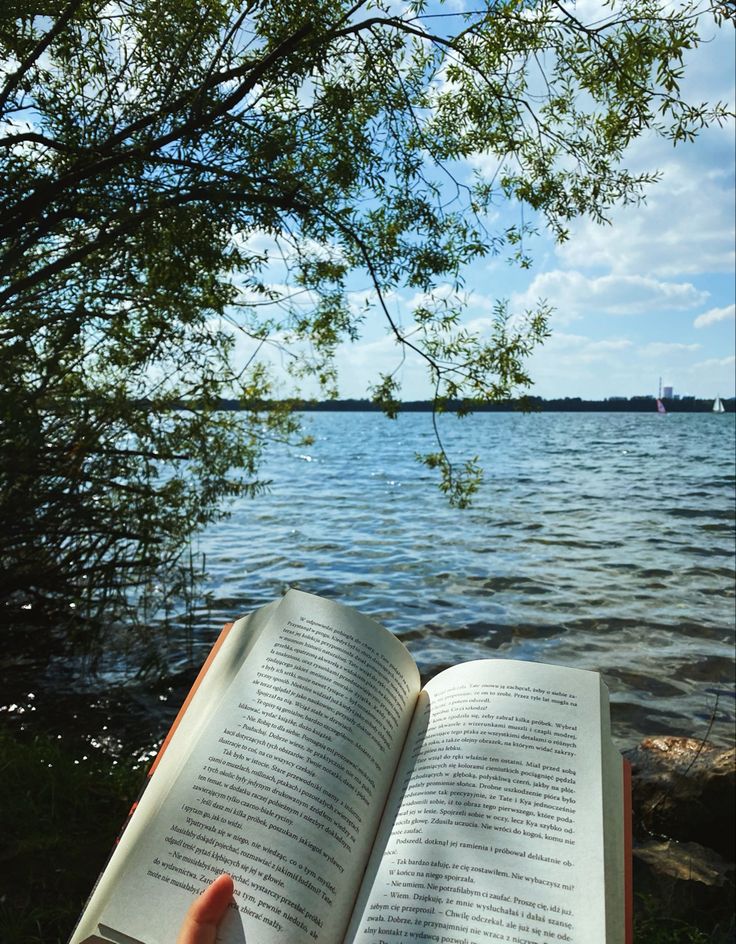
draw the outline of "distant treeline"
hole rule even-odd
[[[656,399],[652,396],[638,396],[629,398],[614,398],[602,400],[587,400],[577,397],[550,399],[535,397],[493,402],[481,402],[452,400],[444,402],[443,409],[447,412],[505,412],[522,411],[561,412],[656,412]],[[335,399],[323,401],[295,400],[288,401],[293,409],[300,412],[379,412],[385,408],[382,404],[366,399]],[[681,398],[661,398],[667,411],[675,413],[706,413],[712,411],[713,399]],[[392,412],[431,412],[433,408],[432,400],[415,400],[389,404]],[[266,401],[243,403],[236,400],[223,399],[219,403],[224,410],[264,409],[271,405]],[[736,400],[732,399],[722,401],[727,412],[734,412]],[[177,404],[184,407],[188,404]]]

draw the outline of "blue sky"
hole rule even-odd
[[[626,162],[633,172],[661,171],[661,180],[650,188],[645,205],[616,208],[607,227],[582,218],[570,226],[570,240],[558,246],[543,229],[524,246],[534,259],[531,270],[516,269],[503,257],[481,260],[465,271],[467,294],[466,323],[482,335],[489,330],[495,301],[507,298],[511,312],[520,314],[544,298],[553,308],[550,339],[531,357],[528,367],[534,384],[529,392],[546,397],[576,396],[598,398],[656,393],[660,379],[681,395],[734,397],[735,393],[734,248],[734,186],[735,128],[732,120],[723,126],[709,128],[693,143],[676,147],[650,134],[634,143]],[[399,351],[381,312],[374,307],[365,323],[362,339],[339,347],[337,357],[341,397],[365,397],[380,373],[397,372],[404,399],[428,398],[432,392],[424,367]],[[735,50],[733,25],[727,21],[719,30],[709,14],[704,15],[706,43],[689,55],[682,91],[687,101],[723,101],[734,109]],[[417,294],[406,290],[387,299],[398,324],[410,325]],[[498,229],[521,221],[521,206],[499,207]],[[577,15],[595,20],[601,0],[577,0]],[[277,375],[283,379],[278,394],[315,394],[314,386],[295,390],[275,361]],[[236,364],[248,363],[254,346],[240,335],[236,347]],[[355,282],[353,300],[360,309],[368,287]],[[469,179],[474,167],[484,163],[483,154],[463,169]],[[285,276],[274,269],[266,276],[278,284]],[[254,249],[260,248],[258,233],[247,238]],[[463,0],[448,0],[448,8],[461,9]],[[525,222],[535,223],[527,208]]]
[[[676,147],[651,135],[637,142],[627,158],[632,170],[660,170],[662,179],[649,189],[645,205],[616,208],[610,227],[579,219],[571,228],[570,240],[559,246],[543,232],[529,244],[535,262],[530,270],[513,269],[503,257],[485,261],[465,271],[469,302],[465,319],[482,332],[488,323],[495,298],[508,298],[512,312],[521,312],[542,297],[554,306],[551,339],[529,360],[534,394],[546,397],[580,396],[586,398],[656,394],[659,381],[683,395],[732,397],[735,393],[734,252],[734,124],[708,129],[694,143]],[[728,22],[720,31],[711,23],[705,33],[713,38],[689,57],[683,91],[687,99],[734,102],[734,31]],[[342,396],[362,397],[379,370],[392,371],[400,361],[396,346],[377,319],[358,344],[342,346],[338,356]],[[427,397],[431,392],[420,365],[408,359],[399,370],[404,399]],[[412,299],[409,292],[392,299],[394,314],[406,323]]]
[[[538,220],[538,234],[523,247],[534,257],[529,271],[510,265],[505,256],[479,261],[465,271],[467,304],[465,322],[482,335],[488,332],[496,299],[508,299],[510,312],[521,314],[544,298],[553,308],[550,339],[530,357],[528,368],[534,384],[528,392],[548,398],[574,396],[599,400],[611,396],[656,395],[660,380],[680,395],[733,397],[736,393],[734,300],[735,132],[733,121],[705,130],[694,143],[674,146],[650,133],[637,141],[625,159],[631,172],[661,172],[660,181],[649,188],[644,205],[615,208],[607,226],[583,218],[570,225],[570,239],[557,245]],[[423,365],[400,351],[380,311],[374,306],[365,321],[361,340],[338,348],[339,393],[343,397],[364,398],[380,373],[397,373],[403,399],[429,398],[433,393]],[[724,102],[734,110],[735,44],[733,26],[728,22],[719,30],[709,15],[703,33],[708,41],[688,56],[682,94],[690,102]],[[392,316],[398,325],[411,326],[411,312],[421,297],[404,290],[387,299]],[[284,378],[278,394],[316,395],[315,387],[307,383],[296,390],[274,360],[277,376]],[[522,221],[520,205],[499,208],[497,228]],[[371,299],[367,284],[353,284],[355,310]],[[238,343],[236,360],[247,360],[254,350],[242,337]],[[268,249],[273,242],[252,235],[248,240],[253,249]],[[486,160],[481,154],[464,169],[469,180],[474,168]],[[583,5],[597,7],[598,0],[578,0],[578,13]],[[524,221],[535,224],[527,207]],[[275,269],[271,276],[277,285],[281,280]]]

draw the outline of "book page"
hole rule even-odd
[[[149,773],[155,768],[157,776],[146,783],[144,792],[137,804],[136,815],[125,825],[125,841],[118,844],[97,883],[68,944],[95,944],[102,939],[94,935],[102,908],[117,886],[120,876],[126,867],[127,855],[145,831],[148,822],[156,813],[189,756],[193,745],[212,711],[225,693],[265,627],[279,601],[275,601],[236,621],[229,631],[223,630],[196,683],[197,687],[192,692],[189,707],[166,739],[166,749],[162,747]],[[216,647],[217,651],[215,661],[210,661]]]
[[[196,894],[215,876],[226,870],[235,878],[235,900],[217,938],[224,944],[254,940],[261,944],[342,940],[419,691],[418,671],[407,650],[392,634],[349,608],[291,590],[276,608],[225,695],[203,729],[164,801],[126,856],[125,867],[99,918],[100,933],[111,940],[174,944],[183,915]]]
[[[473,942],[611,944],[623,941],[623,901],[606,901],[605,878],[616,862],[604,858],[604,806],[603,753],[611,767],[608,732],[602,752],[601,684],[597,673],[507,660],[484,660],[454,667],[438,675],[422,691],[346,942],[412,941],[469,944]],[[611,816],[607,830],[621,833],[621,805]],[[618,837],[605,836],[620,857],[617,868],[623,873],[623,854]]]

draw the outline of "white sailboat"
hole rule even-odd
[[[715,413],[725,413],[725,408],[722,401],[720,397],[716,397],[711,410]]]

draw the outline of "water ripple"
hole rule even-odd
[[[448,509],[429,471],[414,463],[413,454],[433,448],[430,416],[408,413],[392,423],[375,414],[307,414],[305,422],[314,439],[307,462],[300,450],[281,447],[270,454],[263,472],[273,483],[269,494],[237,504],[230,519],[200,539],[211,575],[210,598],[200,613],[203,639],[193,644],[204,652],[216,625],[275,597],[290,585],[340,600],[382,621],[410,647],[425,677],[453,662],[485,657],[538,659],[600,670],[611,689],[614,730],[622,741],[657,732],[704,734],[716,702],[715,736],[726,742],[733,734],[734,554],[734,415],[672,414],[666,423],[645,414],[484,414],[459,422],[444,416],[447,448],[454,457],[478,455],[488,474],[472,508],[464,513]]]

